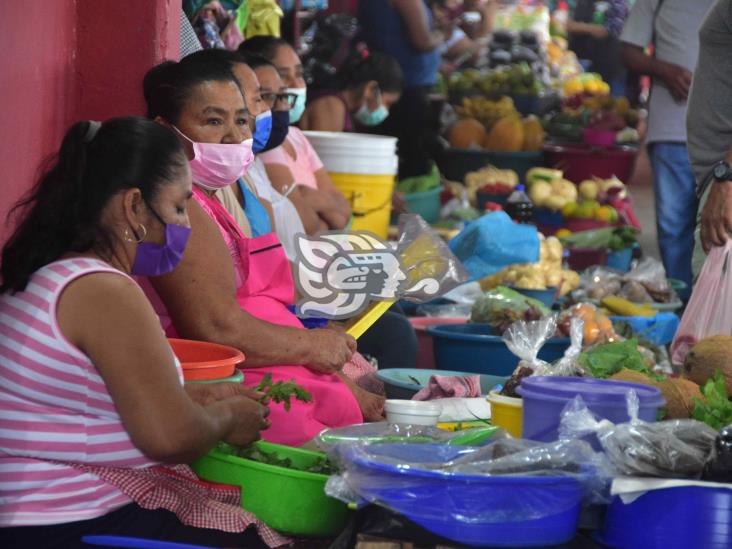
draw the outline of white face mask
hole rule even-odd
[[[294,104],[290,109],[289,113],[290,117],[290,123],[293,124],[297,123],[300,119],[305,111],[306,103],[307,87],[301,88],[290,88],[286,89],[287,93],[295,94],[297,97]]]
[[[203,188],[212,191],[216,191],[233,183],[245,174],[254,159],[252,137],[237,144],[205,143],[195,142],[186,136],[179,130],[173,126],[178,133],[193,145],[194,158],[189,163],[194,183]]]

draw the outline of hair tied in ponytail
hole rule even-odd
[[[89,144],[92,141],[101,127],[102,123],[99,121],[90,120],[88,123],[88,128],[82,142]]]

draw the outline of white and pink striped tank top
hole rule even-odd
[[[56,306],[63,289],[73,280],[92,273],[106,272],[126,275],[99,260],[76,258],[51,263],[34,273],[24,292],[0,294],[0,527],[51,524],[85,520],[101,516],[132,501],[116,488],[95,476],[56,462],[61,461],[107,466],[135,468],[153,465],[131,442],[101,377],[89,358],[65,339],[57,323]]]

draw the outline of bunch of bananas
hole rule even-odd
[[[518,116],[517,112],[512,99],[506,95],[499,100],[495,101],[480,96],[478,97],[469,97],[463,99],[462,106],[457,108],[457,112],[462,116],[476,119],[481,122],[485,126],[487,130],[490,130],[494,123],[500,119],[513,115]]]

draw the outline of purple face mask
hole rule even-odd
[[[140,242],[137,247],[135,259],[130,274],[142,276],[161,276],[174,270],[181,260],[191,233],[191,229],[180,225],[164,223],[157,213],[152,210],[155,215],[165,226],[165,232],[166,240],[165,244],[158,244],[146,242]]]

